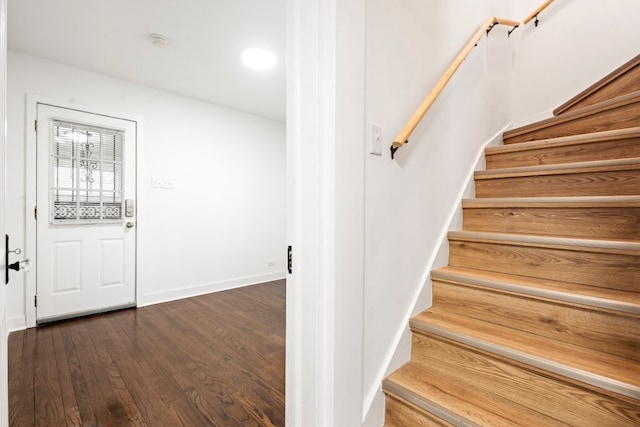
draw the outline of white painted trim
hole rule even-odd
[[[6,157],[5,153],[6,145],[6,118],[7,92],[6,88],[7,62],[7,0],[0,0],[0,210],[0,236],[3,240],[0,244],[0,253],[2,253],[2,266],[3,276],[5,267],[4,256],[5,245],[4,236],[6,229],[5,217],[6,201]],[[7,292],[3,278],[0,293],[0,340],[3,340],[0,344],[0,427],[5,427],[9,425],[8,370],[8,339],[7,316]]]
[[[7,326],[8,332],[13,332],[22,330],[26,329],[26,317],[23,315],[19,316],[17,316],[10,318],[7,319]]]
[[[138,212],[136,218],[136,298],[139,302],[141,294],[138,261],[138,246],[137,242],[141,241],[139,224],[144,222],[142,215],[143,207],[143,202],[140,197],[142,188],[141,179],[142,147],[144,142],[143,127],[143,117],[104,110],[90,106],[70,102],[54,98],[27,93],[26,100],[25,143],[26,147],[25,170],[25,239],[24,258],[30,259],[30,270],[25,273],[25,322],[27,328],[36,327],[36,309],[31,302],[33,297],[36,293],[36,271],[37,267],[36,248],[37,243],[36,228],[36,222],[33,215],[33,208],[36,204],[36,177],[35,173],[36,169],[36,134],[34,125],[37,115],[37,105],[42,104],[82,111],[94,114],[107,116],[134,122],[136,127],[136,195]]]
[[[195,285],[184,288],[179,288],[170,290],[146,293],[142,295],[142,297],[138,302],[138,307],[142,307],[182,299],[248,286],[257,285],[272,281],[284,279],[286,274],[282,272],[266,274],[246,277],[205,284]]]
[[[360,424],[362,413],[362,379],[364,255],[364,66],[365,0],[345,2],[337,0],[287,0],[287,241],[293,248],[293,273],[287,277],[286,423],[288,427],[349,426]]]
[[[331,10],[336,6],[332,2],[289,0],[287,22],[288,89],[287,112],[288,213],[288,240],[293,248],[293,273],[288,276],[287,298],[286,417],[287,426],[299,427],[332,425],[333,409],[329,397],[333,379],[331,354],[333,343],[330,281],[333,275],[333,268],[327,256],[333,227],[330,205],[332,197],[329,145],[333,144],[335,105],[332,101],[335,93],[327,63],[332,63],[330,47],[336,35],[331,32]]]
[[[428,260],[420,282],[422,285],[418,287],[412,298],[409,310],[404,315],[386,355],[383,364],[377,374],[372,388],[365,392],[364,408],[363,412],[366,418],[376,398],[376,394],[380,392],[380,385],[385,377],[388,373],[388,369],[401,342],[403,335],[405,335],[410,318],[413,317],[415,308],[423,291],[424,287],[430,286],[430,272],[434,268],[434,264],[441,254],[441,251],[446,250],[446,242],[448,233],[452,231],[452,226],[456,217],[460,215],[462,201],[468,188],[473,185],[475,172],[482,163],[485,147],[495,144],[497,141],[501,141],[503,132],[511,126],[510,124],[505,126],[497,132],[483,144],[478,151],[475,158],[474,167],[469,170],[462,186],[458,190],[454,205],[450,209],[447,219],[442,226],[438,238],[437,243],[434,247]]]
[[[300,118],[301,76],[301,56],[302,52],[301,41],[302,24],[299,18],[302,13],[302,2],[298,0],[287,0],[286,9],[286,72],[287,76],[286,111],[286,188],[287,244],[294,248],[300,247],[300,232],[302,221],[299,204],[301,198],[299,177],[301,173],[300,169],[298,141],[302,139]],[[286,310],[285,403],[285,420],[287,426],[296,427],[301,425],[303,404],[303,380],[302,359],[303,355],[302,294],[300,286],[297,251],[293,253],[293,259],[296,265],[292,272],[287,275]]]

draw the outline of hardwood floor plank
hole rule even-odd
[[[14,333],[9,336],[9,365],[13,368],[9,370],[9,409],[9,425],[14,426],[31,426],[35,425],[34,396],[34,382],[33,359],[35,353],[36,331],[32,329]]]
[[[12,426],[48,425],[119,426],[284,426],[285,282],[283,280],[137,309],[126,310],[54,324],[13,334],[10,339],[10,416]]]
[[[160,335],[165,331],[172,331],[171,339],[153,340],[161,352],[178,368],[179,376],[175,378],[185,382],[181,384],[196,406],[215,422],[225,425],[253,425],[249,416],[236,402],[233,396],[233,390],[239,389],[248,395],[252,395],[255,384],[251,379],[251,373],[247,372],[254,363],[251,352],[244,352],[243,360],[252,360],[252,363],[239,363],[223,350],[227,347],[223,333],[221,339],[215,340],[216,347],[212,348],[202,336],[197,333],[197,315],[192,323],[187,324],[181,321],[180,313],[174,311],[174,307],[167,307],[167,312],[172,314],[169,319],[143,319],[144,323],[153,320],[153,324],[145,323],[142,330]],[[223,411],[211,411],[210,404],[222,407]],[[190,348],[189,354],[176,351],[176,347],[181,348]],[[189,316],[193,316],[193,311],[188,311]],[[216,369],[208,369],[209,365]],[[225,321],[232,322],[232,318]]]
[[[64,406],[64,414],[67,425],[81,425],[81,417],[75,394],[69,361],[67,357],[66,346],[60,328],[52,327],[51,331],[56,359],[59,385]]]
[[[64,404],[58,378],[58,374],[52,336],[50,329],[44,329],[37,332],[36,354],[34,360],[34,391],[36,396],[35,403],[35,426],[66,426],[66,422],[64,414]]]
[[[146,426],[150,425],[148,417],[140,413],[139,409],[129,394],[108,353],[108,343],[102,340],[99,321],[102,316],[90,318],[85,322],[74,322],[76,345],[84,346],[84,351],[78,351],[79,358],[83,373],[89,386],[89,394],[94,397],[91,403],[98,423],[102,425],[133,425]]]
[[[89,394],[88,387],[84,377],[76,349],[74,341],[71,335],[73,323],[65,323],[61,324],[59,331],[64,343],[64,354],[58,355],[66,359],[72,386],[81,420],[88,425],[97,425],[95,421],[96,419],[90,400],[86,398]]]
[[[163,365],[170,370],[172,378],[179,386],[181,392],[200,413],[209,420],[219,423],[230,421],[226,408],[220,416],[210,406],[224,407],[228,401],[233,402],[229,395],[228,390],[225,384],[234,384],[234,379],[225,364],[219,364],[219,358],[214,356],[207,360],[203,359],[198,356],[203,351],[201,341],[190,337],[183,337],[188,333],[182,326],[179,320],[175,330],[175,336],[171,336],[171,344],[166,339],[156,340],[149,338],[145,344],[149,350],[158,352],[166,358],[168,363]],[[147,332],[152,332],[156,336],[161,336],[163,330],[168,330],[168,325],[158,320],[151,319],[154,324],[142,324],[143,330]],[[191,348],[190,354],[181,354],[178,348]],[[206,367],[211,364],[216,364],[216,369],[211,372]]]
[[[183,425],[204,425],[211,424],[211,419],[200,411],[188,398],[190,387],[187,382],[183,381],[179,371],[175,368],[174,363],[162,354],[151,338],[142,332],[139,326],[137,314],[145,309],[128,311],[129,317],[122,316],[118,320],[121,334],[126,335],[135,348],[137,357],[142,358],[149,364],[153,381],[157,381],[157,386],[164,390],[173,402],[172,406],[175,410]],[[154,357],[145,357],[145,355],[154,355]],[[163,337],[155,337],[161,339]]]
[[[164,371],[150,364],[144,353],[139,350],[127,334],[120,328],[120,324],[110,322],[105,325],[105,329],[113,344],[112,357],[135,402],[140,406],[142,412],[148,414],[152,425],[166,424],[174,426],[186,426],[206,424],[208,420],[192,409],[181,400],[175,400],[171,397],[180,389]]]

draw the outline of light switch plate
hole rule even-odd
[[[151,187],[154,188],[159,188],[170,189],[174,188],[174,182],[172,178],[162,177],[152,177],[151,182]]]
[[[377,155],[381,155],[382,149],[382,126],[376,123],[371,122],[369,129],[369,150],[370,154]]]

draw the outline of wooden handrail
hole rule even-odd
[[[394,140],[391,146],[391,157],[393,158],[396,151],[407,142],[409,137],[415,129],[421,120],[440,94],[459,67],[484,34],[488,34],[494,26],[499,25],[512,26],[514,29],[521,24],[517,21],[494,17],[490,17],[474,35],[458,55],[407,123]]]
[[[553,0],[546,0],[545,2],[524,19],[523,23],[524,25],[528,24],[531,20],[537,17],[539,13],[540,13],[555,1]],[[537,27],[538,20],[536,18],[536,22],[535,23]]]

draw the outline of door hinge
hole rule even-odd
[[[37,216],[38,210],[37,206],[35,207],[34,208],[34,219],[37,220]]]
[[[34,129],[37,134],[37,124],[38,124],[37,120],[34,120]]]
[[[34,295],[34,307],[37,307],[37,295]]]
[[[287,252],[288,264],[288,273],[291,274],[292,274],[293,265],[292,260],[292,246],[288,246]]]

